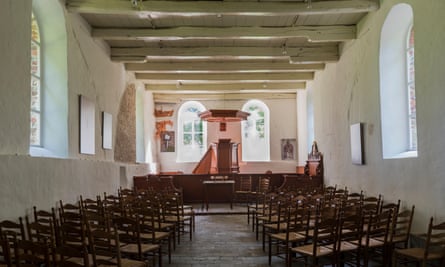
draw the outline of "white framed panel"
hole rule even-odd
[[[91,100],[84,96],[80,95],[79,97],[80,105],[80,154],[86,154],[95,155],[95,103]]]

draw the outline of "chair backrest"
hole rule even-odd
[[[117,217],[112,219],[113,224],[115,228],[118,233],[118,237],[121,242],[127,244],[135,244],[138,250],[137,253],[137,258],[142,260],[142,244],[140,232],[140,228],[139,221],[135,219],[127,217]]]
[[[84,198],[81,194],[80,199],[80,205],[83,213],[84,212],[89,211],[101,213],[105,213],[104,212],[103,206],[101,201],[100,196],[96,196],[96,199],[86,198]]]
[[[290,234],[295,233],[300,233],[306,237],[310,228],[310,210],[307,208],[301,208],[294,206],[288,206],[287,212],[288,212],[287,218],[288,220],[286,226],[287,227],[286,232],[286,241],[288,241],[290,237]]]
[[[341,245],[343,241],[355,241],[360,240],[363,234],[363,228],[362,221],[363,223],[361,216],[357,213],[350,215],[346,213],[343,213],[340,217],[339,234],[338,241],[338,248],[341,248]],[[361,242],[358,242],[358,245],[361,246]]]
[[[427,236],[424,253],[424,261],[428,260],[428,255],[431,253],[437,253],[442,255],[442,265],[445,261],[445,222],[434,224],[434,220],[431,216],[430,222],[428,228]]]
[[[317,218],[315,221],[314,232],[312,240],[313,240],[313,257],[317,257],[320,251],[320,246],[329,247],[332,249],[332,253],[335,255],[337,251],[338,229],[339,223],[338,218],[332,218],[321,220],[321,218]]]
[[[266,177],[260,177],[258,182],[258,186],[257,191],[259,193],[266,193],[270,191],[271,191],[270,184],[270,178]]]
[[[0,233],[0,263],[3,267],[5,265],[9,267],[10,266],[12,266],[11,260],[11,249],[10,244],[11,244],[6,236],[6,235]]]
[[[248,192],[252,191],[252,180],[251,176],[240,176],[239,179],[239,186],[237,191],[243,191]]]
[[[379,214],[375,214],[368,217],[363,217],[363,221],[364,225],[367,224],[367,226],[365,230],[366,246],[368,246],[371,239],[373,238],[377,238],[382,241],[386,244],[388,240],[392,218],[392,210],[388,210]]]
[[[402,243],[403,247],[408,247],[408,243],[411,231],[411,228],[414,214],[415,206],[413,205],[411,209],[402,211],[397,215],[397,220],[395,221],[391,230],[390,238],[390,242],[393,243]]]
[[[10,258],[6,261],[14,262],[14,255],[7,251],[6,247],[9,247],[9,249],[13,249],[15,240],[26,240],[24,224],[22,218],[20,217],[18,222],[11,221],[9,220],[5,220],[0,222],[0,235],[4,242],[2,252],[1,250],[0,256],[6,257]]]
[[[60,228],[59,230],[60,223],[59,218],[57,218],[56,212],[54,207],[50,209],[52,210],[50,211],[42,210],[38,210],[36,206],[34,206],[33,209],[34,218],[34,222],[38,222],[39,224],[50,225],[52,224],[53,229],[55,236],[55,241],[57,246],[60,242]]]
[[[119,236],[116,228],[112,227],[108,230],[105,230],[96,228],[92,228],[87,224],[88,233],[89,251],[92,254],[93,266],[121,266],[121,262],[120,243]]]

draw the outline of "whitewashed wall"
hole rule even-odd
[[[77,16],[66,14],[66,23],[68,47],[68,124],[69,130],[68,159],[41,158],[29,156],[30,72],[30,54],[31,18],[32,0],[2,0],[0,4],[0,43],[0,120],[0,219],[15,219],[29,211],[35,204],[39,208],[46,209],[55,206],[57,201],[61,199],[68,202],[76,200],[81,193],[88,198],[104,192],[114,193],[119,186],[126,186],[130,184],[132,175],[149,172],[145,164],[122,164],[113,162],[113,150],[102,150],[101,145],[101,111],[107,111],[113,115],[113,136],[116,131],[116,119],[120,100],[126,83],[123,65],[110,62],[106,47],[92,39],[86,26]],[[86,95],[96,103],[95,125],[96,155],[79,155],[79,109],[78,94]],[[59,1],[51,1],[52,4],[60,4]]]
[[[445,190],[445,143],[443,139],[445,135],[445,118],[442,111],[445,103],[445,76],[443,71],[445,67],[445,55],[443,51],[445,24],[443,19],[444,1],[428,0],[410,0],[405,2],[412,5],[414,14],[416,84],[418,135],[418,158],[404,159],[389,159],[383,160],[379,102],[379,53],[380,31],[387,14],[392,6],[401,1],[387,0],[383,2],[380,10],[369,15],[358,28],[358,39],[347,44],[342,50],[341,60],[335,64],[328,64],[325,71],[317,75],[313,83],[308,86],[313,89],[315,125],[315,138],[318,142],[320,151],[325,155],[325,172],[327,184],[346,186],[353,191],[363,190],[367,194],[382,194],[385,200],[390,201],[402,200],[404,208],[416,204],[414,223],[414,231],[426,231],[428,217],[433,216],[438,220],[445,220],[445,205],[443,194]],[[359,122],[364,123],[365,165],[361,166],[351,164],[349,130],[350,125]]]

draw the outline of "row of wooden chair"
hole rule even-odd
[[[1,244],[0,257],[2,264],[9,266],[33,265],[60,266],[101,266],[106,265],[129,266],[146,266],[150,261],[153,266],[157,263],[162,266],[163,245],[168,245],[167,255],[171,263],[171,244],[175,248],[176,240],[180,242],[180,236],[186,232],[187,224],[191,240],[194,229],[194,214],[192,208],[183,205],[181,196],[177,194],[158,194],[161,192],[140,192],[136,194],[133,190],[119,189],[118,195],[104,195],[103,199],[99,196],[95,199],[81,198],[76,204],[59,202],[58,212],[53,208],[49,211],[33,209],[33,220],[26,216],[24,221],[21,217],[17,222],[7,220],[0,222],[0,240]],[[186,213],[183,208],[188,208]],[[32,259],[37,254],[38,258]]]
[[[346,261],[354,266],[366,266],[371,258],[371,252],[377,251],[383,261],[384,266],[390,266],[392,252],[396,246],[407,248],[414,209],[399,212],[400,202],[394,203],[382,203],[382,196],[364,196],[363,192],[357,193],[350,193],[345,189],[334,190],[313,188],[303,192],[274,192],[264,193],[260,196],[262,200],[256,206],[252,230],[256,229],[257,241],[261,231],[264,251],[265,250],[266,236],[268,240],[269,264],[273,255],[281,256],[286,260],[287,264],[291,264],[291,260],[303,260],[306,266],[317,266],[317,253],[313,249],[320,248],[317,243],[323,244],[324,252],[331,256],[331,263],[343,265]],[[327,239],[330,230],[333,243],[329,247]],[[358,244],[352,245],[350,241],[354,234]],[[345,228],[356,227],[356,232]],[[315,259],[312,263],[308,262],[309,257]],[[387,231],[382,235],[381,231]],[[319,234],[316,229],[321,230]],[[324,238],[316,238],[320,236]]]

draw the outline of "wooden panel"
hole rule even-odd
[[[149,182],[144,182],[144,176],[135,176],[134,179],[135,186],[140,186],[145,185],[153,187],[152,183],[155,183],[156,190],[163,191],[162,186],[171,186],[171,183],[178,190],[182,191],[184,200],[187,203],[204,203],[204,190],[203,181],[211,179],[211,175],[187,174],[180,174],[165,176],[161,175],[155,176],[150,176]],[[254,174],[243,173],[239,174],[233,173],[235,174],[225,174],[226,178],[235,181],[234,189],[236,190],[239,186],[241,176],[250,176],[252,179],[252,190],[256,190],[260,177],[270,177],[270,185],[272,190],[294,190],[299,188],[314,187],[318,187],[323,185],[323,181],[322,177],[309,177],[305,175],[292,173]],[[209,203],[218,203],[227,202],[227,195],[229,192],[223,187],[220,191],[216,187],[211,189],[209,196]]]

